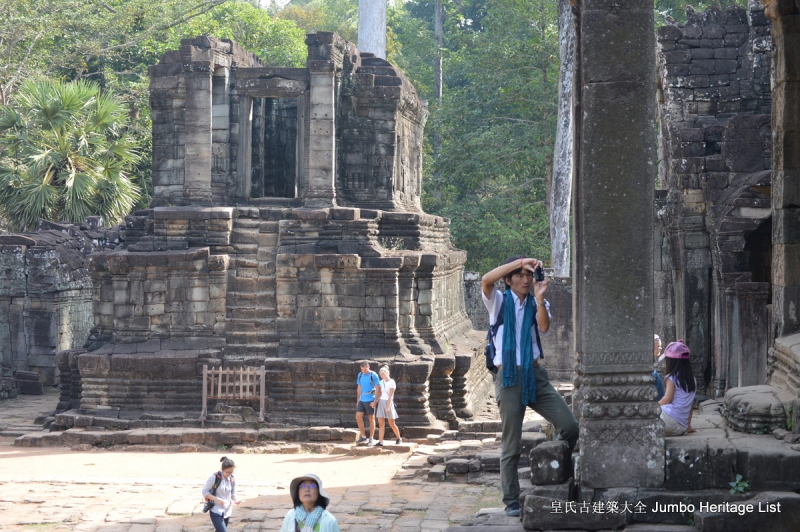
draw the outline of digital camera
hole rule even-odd
[[[210,500],[207,500],[204,505],[202,510],[205,514],[207,512],[212,508],[213,508],[215,504],[214,501]]]
[[[533,275],[534,279],[536,282],[540,282],[544,281],[545,277],[542,267],[538,267],[534,269]]]

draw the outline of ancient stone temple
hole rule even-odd
[[[448,220],[423,213],[420,206],[421,152],[427,109],[406,77],[388,62],[363,52],[331,32],[307,35],[309,54],[307,68],[271,68],[233,42],[204,37],[183,40],[180,49],[169,52],[149,71],[153,127],[153,204],[127,218],[125,248],[90,255],[88,261],[92,281],[94,324],[86,352],[65,353],[59,360],[65,374],[73,375],[83,412],[109,414],[160,410],[196,414],[200,407],[202,366],[266,366],[268,420],[320,425],[353,423],[352,401],[358,359],[368,359],[388,364],[397,383],[400,415],[407,425],[425,425],[470,415],[475,401],[484,400],[490,385],[486,369],[472,361],[477,347],[465,339],[472,328],[464,308],[463,267],[467,254],[450,246]]]
[[[771,186],[771,45],[770,24],[761,5],[752,1],[748,10],[736,6],[723,11],[713,7],[701,13],[690,11],[685,26],[667,26],[658,29],[659,93],[661,100],[659,189],[657,199],[660,245],[656,253],[656,279],[657,293],[656,330],[666,338],[683,338],[691,346],[694,371],[701,389],[709,396],[721,396],[727,388],[765,383],[768,349],[773,340],[770,324],[772,235]]]

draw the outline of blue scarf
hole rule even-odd
[[[533,297],[528,295],[525,300],[525,305],[521,330],[520,347],[521,351],[520,355],[522,380],[522,404],[527,405],[536,401],[536,382],[532,348],[532,340],[531,329],[536,312],[533,302]],[[518,376],[516,360],[516,316],[514,296],[510,293],[504,302],[504,323],[502,359],[503,363],[502,372],[502,386],[506,388],[515,386],[518,381]]]
[[[313,529],[324,512],[324,508],[320,506],[316,506],[312,512],[307,512],[303,506],[301,505],[295,507],[295,520],[302,525],[303,528],[308,527]]]

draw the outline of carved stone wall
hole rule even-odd
[[[97,230],[98,219],[93,217],[88,223],[77,225],[42,222],[40,232],[0,236],[0,358],[4,367],[16,370],[36,371],[44,384],[58,383],[59,375],[56,362],[56,351],[82,347],[93,325],[92,306],[92,282],[84,262],[85,255],[106,245],[117,245],[121,234],[118,228],[105,232]]]
[[[796,396],[798,392],[797,377],[799,370],[797,351],[788,348],[789,340],[800,331],[800,318],[797,311],[800,306],[800,269],[797,258],[800,254],[800,169],[800,3],[796,0],[775,1],[765,0],[766,13],[773,22],[774,48],[774,85],[772,115],[773,138],[772,173],[773,244],[774,258],[772,264],[773,302],[772,315],[774,320],[772,331],[776,340],[769,371],[771,384],[787,385]],[[798,406],[796,400],[794,414],[797,421]]]
[[[60,364],[72,380],[64,388],[63,406],[73,405],[77,389],[84,412],[115,412],[160,410],[187,413],[198,411],[201,365],[268,365],[269,419],[352,425],[351,401],[358,360],[368,359],[390,364],[397,381],[402,424],[431,426],[437,418],[448,421],[471,413],[490,391],[488,371],[473,364],[480,342],[472,337],[463,297],[463,267],[467,253],[450,247],[449,220],[420,212],[421,139],[428,112],[405,76],[390,64],[360,51],[333,33],[308,34],[309,60],[306,68],[274,70],[232,42],[206,38],[187,39],[150,69],[154,127],[154,207],[127,217],[125,249],[91,255],[88,266],[93,278],[95,324],[84,353],[64,353]],[[309,383],[314,383],[315,397],[308,399]]]
[[[755,243],[769,240],[771,221],[770,198],[770,93],[771,51],[770,25],[760,5],[752,1],[748,9],[733,7],[723,11],[711,7],[700,14],[687,7],[687,24],[658,28],[658,71],[660,104],[659,181],[664,190],[658,194],[657,207],[661,227],[657,232],[662,244],[656,253],[657,333],[661,334],[665,343],[684,338],[692,353],[693,367],[701,392],[719,396],[728,388],[740,385],[743,358],[747,358],[747,380],[764,378],[769,334],[767,320],[770,284],[771,247]],[[739,320],[740,306],[765,317],[743,326]]]

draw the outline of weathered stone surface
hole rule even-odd
[[[758,433],[767,433],[779,428],[784,428],[786,424],[786,418],[784,406],[776,394],[774,389],[769,386],[752,386],[729,389],[725,394],[725,398],[723,416],[730,427],[741,432]]]
[[[708,448],[705,440],[694,438],[666,438],[665,448],[666,452],[666,475],[665,488],[678,491],[692,489],[703,489],[711,487],[709,469]]]
[[[572,474],[571,459],[569,453],[569,446],[567,442],[563,441],[554,441],[550,442],[544,442],[532,449],[530,453],[531,473],[531,481],[534,485],[555,484],[560,484],[566,481]]]
[[[445,465],[447,473],[469,473],[469,468],[470,460],[463,459],[459,458],[453,458],[445,461]]]
[[[693,516],[698,529],[704,532],[754,532],[766,530],[795,530],[800,529],[800,495],[788,492],[764,492],[755,495],[752,499],[737,504],[746,506],[742,511],[727,511],[723,509],[715,511],[696,511]]]
[[[636,501],[640,501],[644,506],[644,511],[632,513],[633,520],[638,523],[684,524],[690,521],[693,512],[700,510],[700,504],[722,504],[727,503],[736,504],[745,503],[752,498],[753,493],[731,495],[728,490],[688,490],[682,491],[668,490],[639,489],[635,496]]]
[[[534,495],[530,495],[525,498],[525,503],[522,509],[522,517],[523,527],[527,530],[595,530],[619,528],[624,526],[626,519],[625,515],[618,513],[611,513],[593,514],[588,512],[582,513],[577,513],[577,503],[547,498]],[[567,504],[575,505],[575,511],[567,513]]]

